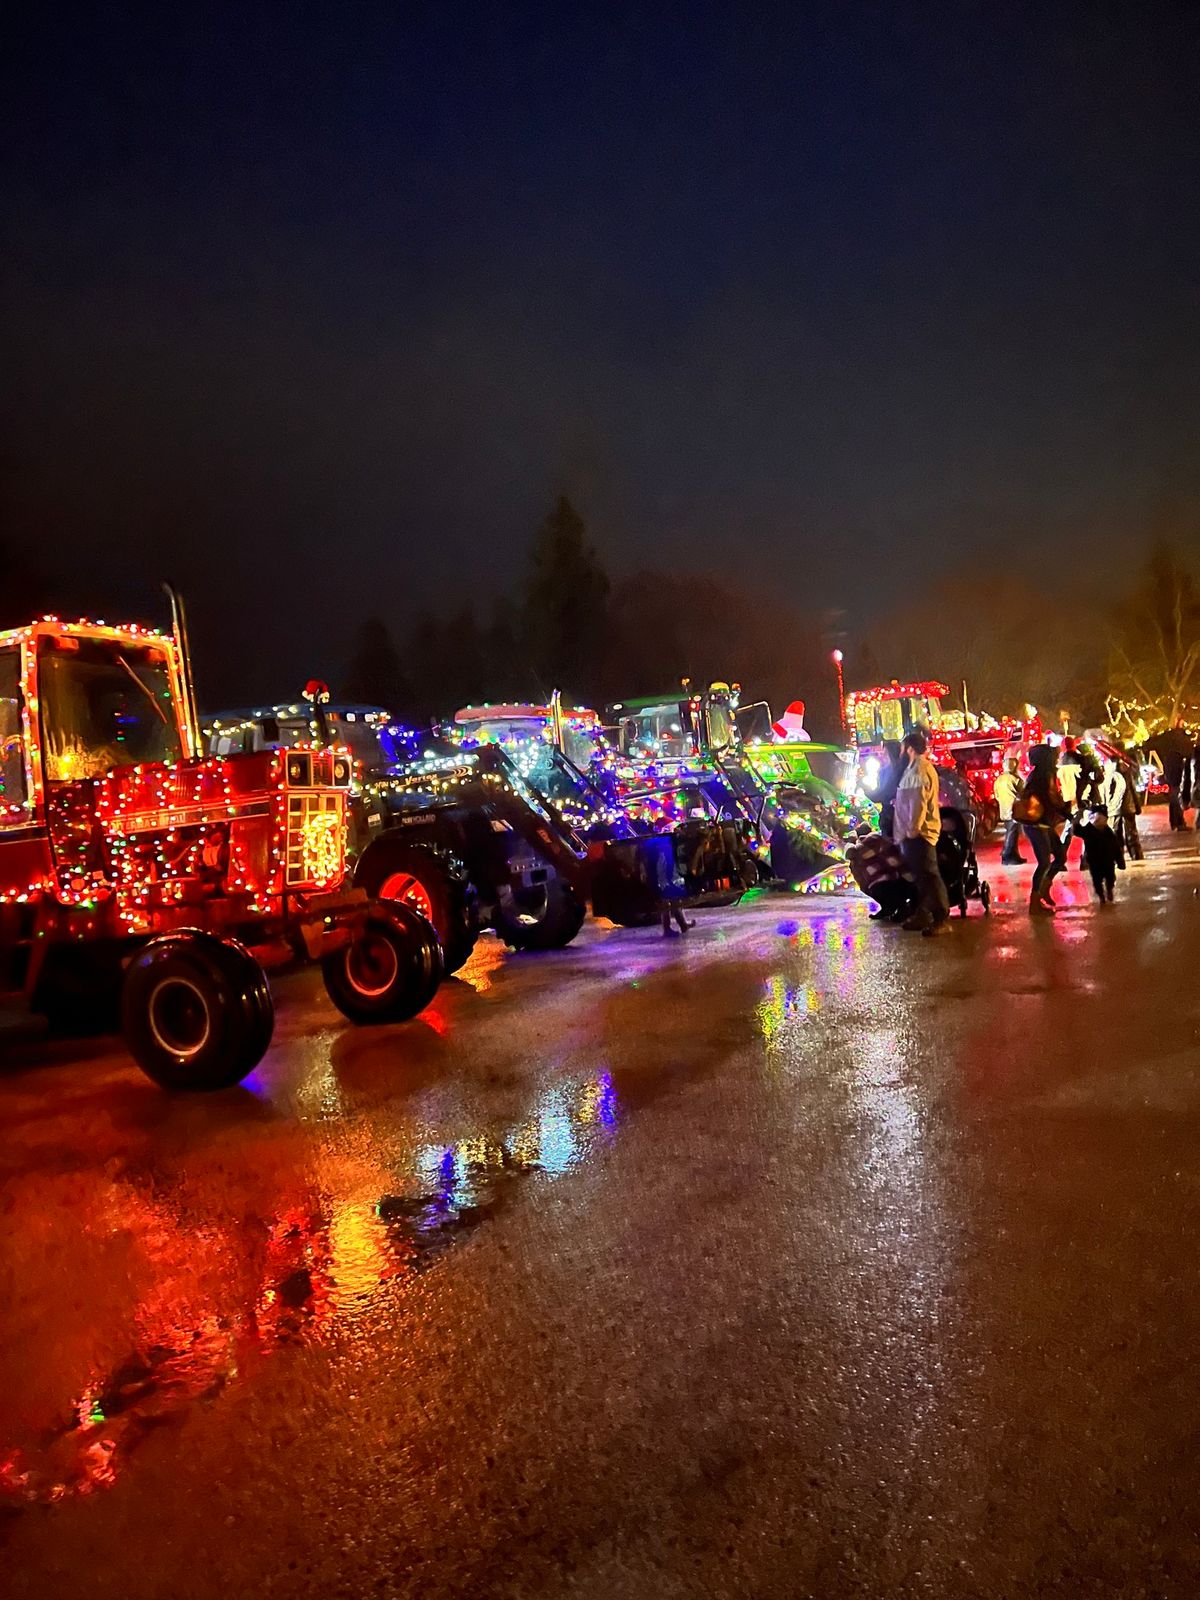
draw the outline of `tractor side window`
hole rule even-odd
[[[573,764],[582,771],[587,771],[596,752],[597,742],[594,736],[586,731],[568,726],[564,729],[563,738],[564,753]]]
[[[719,752],[727,749],[733,741],[733,726],[728,706],[721,701],[711,700],[708,704],[707,710],[709,743],[711,748]]]
[[[28,818],[24,739],[21,714],[20,679],[20,652],[15,649],[0,650],[0,827]]]
[[[39,652],[39,690],[46,778],[51,784],[94,778],[124,766],[181,759],[182,749],[166,655],[159,648],[67,636],[43,640]]]

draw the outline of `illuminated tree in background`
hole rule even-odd
[[[1171,727],[1178,716],[1194,722],[1200,709],[1200,592],[1193,572],[1167,547],[1159,547],[1148,560],[1136,589],[1115,614],[1109,668],[1111,706],[1119,721],[1134,731],[1140,718],[1150,733]]]

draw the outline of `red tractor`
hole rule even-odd
[[[354,1022],[393,1021],[413,1016],[430,1001],[442,974],[441,950],[431,927],[408,907],[376,903],[344,885],[350,753],[341,749],[294,749],[221,757],[203,756],[181,607],[172,633],[46,618],[0,636],[0,996],[17,997],[61,1031],[101,1031],[116,1021],[142,1070],[164,1087],[198,1089],[225,1087],[244,1079],[266,1052],[273,1029],[273,1007],[263,968],[318,959],[330,999]]]

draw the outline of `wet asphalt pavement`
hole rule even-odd
[[[514,958],[489,939],[421,1021],[372,1033],[342,1024],[309,974],[280,985],[276,1044],[246,1088],[214,1098],[168,1099],[110,1046],[65,1048],[1,1033],[0,1587],[7,1596],[188,1600],[193,1596],[649,1597],[802,1596],[1193,1596],[1200,1592],[1197,1225],[1200,1221],[1200,876],[1194,840],[1156,834],[1151,862],[1122,875],[1114,908],[1094,906],[1077,871],[1059,883],[1060,917],[1031,924],[1019,875],[986,864],[999,904],[932,942],[870,924],[861,897],[761,896],[732,912],[704,914],[687,942],[591,926],[566,953]]]

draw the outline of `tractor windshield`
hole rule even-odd
[[[46,780],[52,784],[96,777],[119,767],[180,759],[183,754],[166,652],[159,646],[71,637],[42,639],[39,649],[38,686]]]
[[[689,706],[678,704],[667,704],[647,708],[620,718],[620,746],[623,753],[636,759],[686,759],[697,756],[698,752]]]

